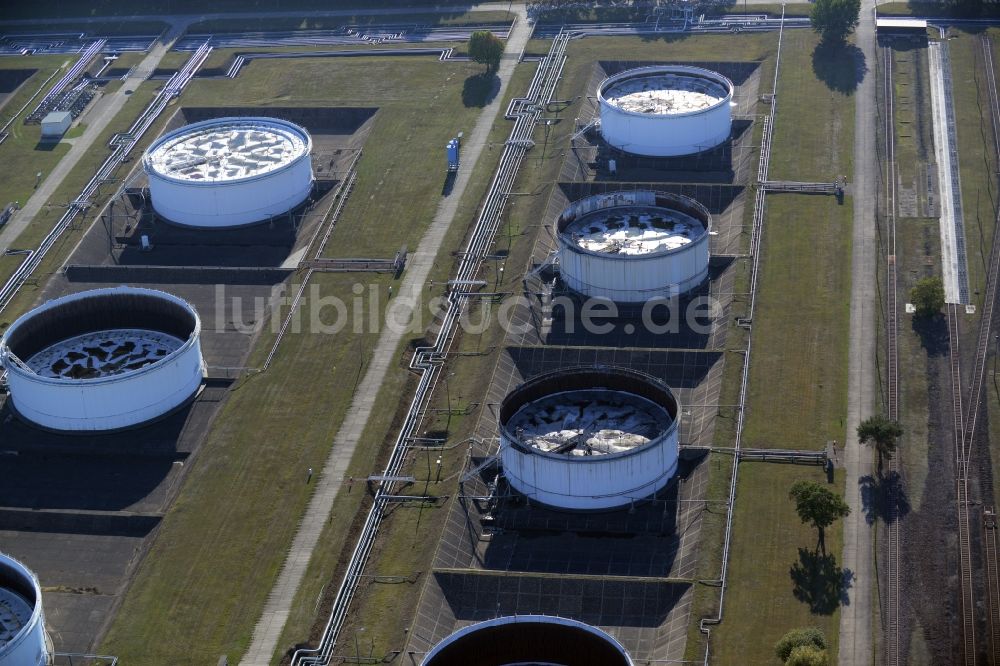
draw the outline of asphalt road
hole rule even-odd
[[[862,503],[860,478],[872,474],[872,452],[858,443],[856,429],[861,421],[871,415],[875,406],[876,276],[876,252],[875,187],[879,180],[879,170],[876,160],[875,130],[877,119],[874,72],[876,59],[874,14],[875,0],[862,0],[860,22],[856,31],[856,42],[864,57],[863,69],[859,66],[859,76],[863,76],[855,93],[856,103],[853,190],[854,215],[852,257],[852,284],[850,301],[848,403],[845,449],[846,483],[846,500],[852,511],[844,525],[843,567],[853,573],[848,603],[841,606],[839,653],[838,663],[842,666],[854,666],[871,663],[873,658],[872,615],[872,589],[875,573],[872,550],[873,528],[868,525]]]

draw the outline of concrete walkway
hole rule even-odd
[[[366,372],[337,435],[314,492],[290,549],[287,559],[254,631],[252,644],[241,662],[242,666],[265,666],[271,663],[281,633],[321,532],[329,517],[335,499],[342,486],[348,466],[376,404],[378,393],[389,368],[397,365],[399,346],[404,332],[399,325],[382,331]],[[515,6],[519,19],[507,43],[498,73],[501,82],[500,89],[492,102],[483,109],[474,128],[463,137],[463,167],[458,173],[452,191],[442,199],[432,223],[416,251],[409,258],[404,279],[393,308],[396,321],[404,321],[418,307],[425,282],[441,248],[446,234],[454,220],[457,209],[501,106],[507,86],[530,32],[522,7]]]
[[[846,499],[852,513],[845,519],[842,566],[854,573],[847,603],[841,607],[838,663],[842,666],[856,666],[873,663],[872,622],[873,618],[872,593],[876,573],[873,561],[872,542],[873,534],[862,505],[860,478],[872,473],[872,452],[858,443],[856,430],[861,421],[871,415],[875,403],[876,279],[876,224],[874,206],[879,170],[875,157],[877,115],[875,89],[876,55],[874,21],[875,0],[863,0],[859,24],[856,31],[856,42],[864,55],[865,74],[855,93],[856,105],[853,189],[853,208],[852,285],[851,289],[847,429],[845,445]]]
[[[16,240],[27,228],[66,178],[71,173],[83,156],[94,150],[111,154],[105,145],[93,145],[130,99],[126,91],[133,91],[151,74],[172,44],[183,32],[182,28],[174,27],[158,42],[117,91],[111,94],[102,96],[80,119],[88,126],[82,135],[74,139],[70,150],[44,178],[42,182],[22,207],[0,231],[0,254],[11,248],[16,248]],[[57,205],[69,202],[57,201]],[[136,109],[137,117],[141,109]],[[16,249],[33,249],[22,247]]]

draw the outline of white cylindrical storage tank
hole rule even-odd
[[[143,166],[148,178],[153,207],[157,214],[169,221],[184,226],[215,229],[239,227],[264,221],[287,212],[307,199],[312,189],[311,137],[304,128],[284,120],[260,117],[226,117],[191,124],[163,135],[149,147],[143,157]]]
[[[12,557],[0,553],[0,666],[45,666],[49,661],[49,651],[46,640],[41,592],[38,580],[30,570]]]
[[[669,386],[650,376],[626,368],[589,367],[566,369],[539,375],[509,393],[501,404],[499,419],[503,473],[512,487],[532,500],[554,508],[574,510],[610,510],[650,497],[668,483],[676,471],[678,460],[678,426],[679,404]]]
[[[654,298],[683,295],[702,283],[708,275],[711,216],[706,208],[690,198],[661,192],[639,190],[615,192],[590,196],[573,203],[562,212],[556,223],[560,277],[569,288],[586,297],[605,298],[621,303],[642,303]]]
[[[613,637],[600,629],[572,619],[542,615],[519,615],[496,618],[464,627],[437,644],[424,658],[421,666],[506,666],[531,665],[615,666],[633,666],[633,662],[624,647]]]
[[[631,69],[607,78],[598,88],[601,135],[608,144],[625,152],[649,157],[664,157],[686,155],[711,149],[727,139],[731,131],[731,106],[734,84],[725,76],[703,68],[677,65],[663,65]]]
[[[200,344],[200,320],[194,308],[184,300],[162,291],[128,287],[116,287],[81,292],[50,301],[20,317],[0,340],[0,361],[7,373],[10,396],[16,414],[44,428],[63,431],[101,431],[125,428],[156,419],[186,403],[198,389],[205,373]]]

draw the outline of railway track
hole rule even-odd
[[[984,567],[988,597],[989,619],[988,625],[989,631],[989,645],[993,663],[997,665],[1000,654],[1000,574],[998,570],[997,553],[998,549],[997,524],[997,519],[995,511],[992,507],[985,507],[983,515],[983,537]]]
[[[886,165],[885,186],[885,199],[887,238],[886,243],[886,306],[887,344],[886,365],[887,387],[886,398],[888,419],[898,421],[898,319],[896,253],[896,191],[894,104],[892,75],[893,57],[891,49],[883,48],[884,59],[883,76],[883,89],[886,112],[884,128]],[[896,508],[898,504],[896,494],[897,490],[894,485],[887,489],[884,499],[886,506],[886,537],[884,601],[885,663],[891,666],[896,666],[900,659],[899,642],[900,626],[899,599],[899,523]],[[890,459],[887,464],[890,474],[898,469],[897,461]]]
[[[947,307],[956,463],[956,495],[964,664],[975,665],[977,658],[975,617],[976,591],[972,561],[972,499],[969,495],[970,470],[983,396],[986,369],[1000,268],[1000,211],[998,211],[986,274],[986,289],[981,309],[976,344],[969,381],[968,400],[963,407],[963,388],[959,346],[958,305],[950,303]],[[995,514],[991,510],[984,513],[982,550],[988,618],[987,629],[991,662],[1000,664],[1000,582],[998,578],[997,545]],[[1000,160],[1000,102],[990,39],[983,35],[980,44],[987,84],[987,91],[993,129],[995,154]]]
[[[949,366],[952,389],[953,439],[955,452],[956,516],[958,532],[962,641],[961,663],[974,666],[978,656],[976,630],[977,581],[973,566],[973,529],[981,529],[986,594],[988,603],[987,636],[992,663],[1000,665],[1000,570],[996,516],[991,508],[984,511],[982,523],[978,527],[969,488],[975,438],[983,399],[987,360],[1000,272],[1000,215],[998,211],[986,276],[986,287],[971,370],[966,370],[967,390],[962,375],[959,320],[965,305],[948,304],[946,308],[949,343]],[[888,419],[899,420],[898,369],[898,291],[896,257],[896,191],[893,74],[893,56],[889,47],[882,50],[886,170],[885,175],[886,229],[886,408]],[[887,502],[883,602],[885,664],[900,664],[899,531],[896,490],[891,487],[883,498]],[[1000,97],[990,41],[983,35],[981,44],[994,136],[995,154],[1000,161]],[[888,472],[899,471],[896,461],[889,461]]]
[[[962,385],[959,343],[958,308],[957,304],[947,304],[947,321],[949,337],[949,357],[952,392],[953,424],[956,461],[956,515],[958,531],[959,559],[959,575],[961,606],[963,650],[963,664],[974,666],[976,662],[975,613],[975,600],[972,571],[969,513],[968,478],[969,457],[967,449],[962,404]]]
[[[998,214],[991,250],[987,274],[986,291],[980,314],[980,323],[976,346],[976,354],[971,377],[971,389],[965,421],[965,448],[967,456],[971,456],[972,444],[976,429],[985,381],[985,373],[997,287],[998,275],[1000,271],[1000,240],[996,236],[996,227],[1000,227],[1000,214]],[[993,125],[996,155],[1000,160],[1000,102],[998,94],[990,40],[984,36],[981,41],[985,67],[988,74],[986,78]]]

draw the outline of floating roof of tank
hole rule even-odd
[[[231,117],[205,121],[186,126],[164,135],[150,147],[144,158],[147,168],[162,176],[175,180],[195,183],[236,181],[257,177],[283,168],[308,154],[311,149],[311,139],[306,130],[292,123],[278,119],[258,117]]]
[[[610,77],[601,84],[599,94],[607,103],[628,113],[643,115],[676,115],[695,114],[728,102],[733,92],[733,85],[727,78],[715,72],[697,67],[664,65],[636,68]]]
[[[507,421],[507,427],[522,444],[545,452],[573,456],[604,455],[629,451],[641,447],[667,430],[673,421],[666,409],[630,392],[599,389],[584,389],[551,394],[525,404]]]
[[[583,249],[599,253],[626,255],[646,255],[677,250],[706,234],[706,227],[700,219],[679,210],[649,206],[627,206],[618,208],[597,210],[586,214],[566,226],[563,232],[569,236],[576,245]]]
[[[656,191],[625,192],[631,196],[645,194],[650,198],[645,203],[612,203],[604,207],[593,208],[587,201],[609,198],[613,200],[619,192],[608,192],[589,196],[568,206],[561,214],[557,221],[558,232],[563,239],[579,250],[594,254],[645,257],[677,251],[700,239],[711,230],[712,222],[711,213],[697,201],[684,196]]]
[[[0,339],[0,351],[17,367],[46,381],[99,381],[117,375],[141,371],[145,367],[168,359],[200,335],[201,320],[192,305],[177,297],[158,290],[129,287],[114,287],[75,293],[49,301],[20,317]]]
[[[500,426],[514,446],[527,452],[550,456],[570,456],[575,460],[595,460],[599,457],[625,455],[643,448],[676,430],[678,425],[679,404],[671,389],[663,382],[649,375],[621,367],[586,366],[562,369],[536,376],[510,392],[500,405]]]

